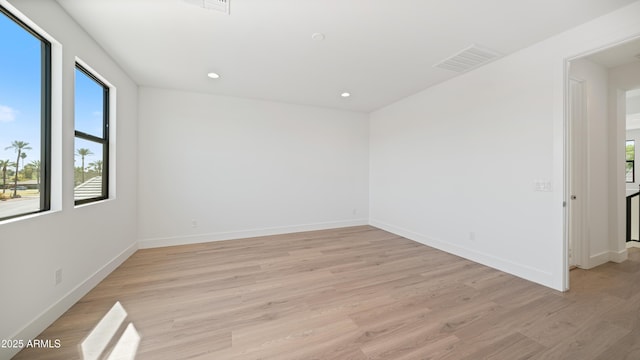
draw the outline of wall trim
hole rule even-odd
[[[449,253],[459,256],[478,263],[513,275],[554,289],[559,291],[563,290],[553,285],[555,284],[553,274],[539,269],[517,263],[482,252],[459,246],[446,241],[434,238],[371,218],[370,225],[437,249]]]
[[[291,233],[339,228],[355,226],[369,225],[368,219],[364,219],[346,220],[296,225],[253,229],[238,231],[208,233],[202,234],[140,239],[138,241],[138,245],[140,249],[155,248],[161,247],[192,244],[239,239],[262,236],[278,235]]]
[[[628,259],[628,252],[626,248],[625,249],[617,251],[610,251],[610,261],[617,262],[615,263],[620,263]]]
[[[14,334],[10,339],[22,339],[26,342],[29,339],[34,339],[63,314],[126,260],[137,251],[139,245],[135,242],[108,262],[85,280],[73,288],[60,299],[46,309],[21,329]],[[10,358],[19,352],[22,349],[0,349],[0,358]]]
[[[606,251],[590,256],[588,266],[584,269],[590,269],[595,267],[606,263],[611,261],[612,262],[620,263],[627,260],[628,254],[626,247],[625,249],[618,251]]]
[[[606,251],[593,255],[589,256],[588,267],[584,268],[586,269],[590,269],[595,267],[606,263],[610,261],[614,252]]]
[[[626,244],[625,244],[627,249],[630,248],[640,248],[640,242],[636,241],[629,241],[631,242],[626,242]]]

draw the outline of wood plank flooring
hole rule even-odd
[[[581,360],[640,359],[640,249],[630,249],[629,260],[621,264],[610,263],[588,271],[578,269],[571,271],[571,291],[563,294],[507,274],[428,247],[369,226],[144,250],[137,252],[40,335],[39,339],[61,339],[61,349],[24,349],[15,359],[81,359],[79,344],[118,300],[129,315],[113,339],[118,339],[127,323],[132,322],[140,335],[137,359],[275,359],[282,360],[305,359],[444,359],[546,359]],[[116,340],[112,340],[103,355],[105,359]]]

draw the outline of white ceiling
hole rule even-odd
[[[617,45],[612,46],[596,53],[586,56],[586,59],[610,69],[636,62],[640,62],[640,38],[636,38]],[[640,89],[634,89],[626,92],[626,130],[640,129]]]
[[[128,73],[139,85],[186,90],[369,112],[459,74],[435,68],[434,64],[472,44],[477,44],[504,54],[508,54],[630,3],[636,0],[301,0],[231,0],[231,15],[195,8],[179,0],[57,0],[66,10]],[[312,41],[311,35],[317,32],[324,33],[325,41]],[[219,73],[221,78],[213,81],[205,76],[210,70]],[[338,95],[346,90],[353,96],[344,100]]]

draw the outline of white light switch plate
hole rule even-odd
[[[552,185],[551,181],[545,180],[534,180],[534,191],[539,192],[551,192],[552,190]]]

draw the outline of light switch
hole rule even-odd
[[[534,180],[534,191],[539,192],[552,192],[552,185],[551,181],[545,180]]]

